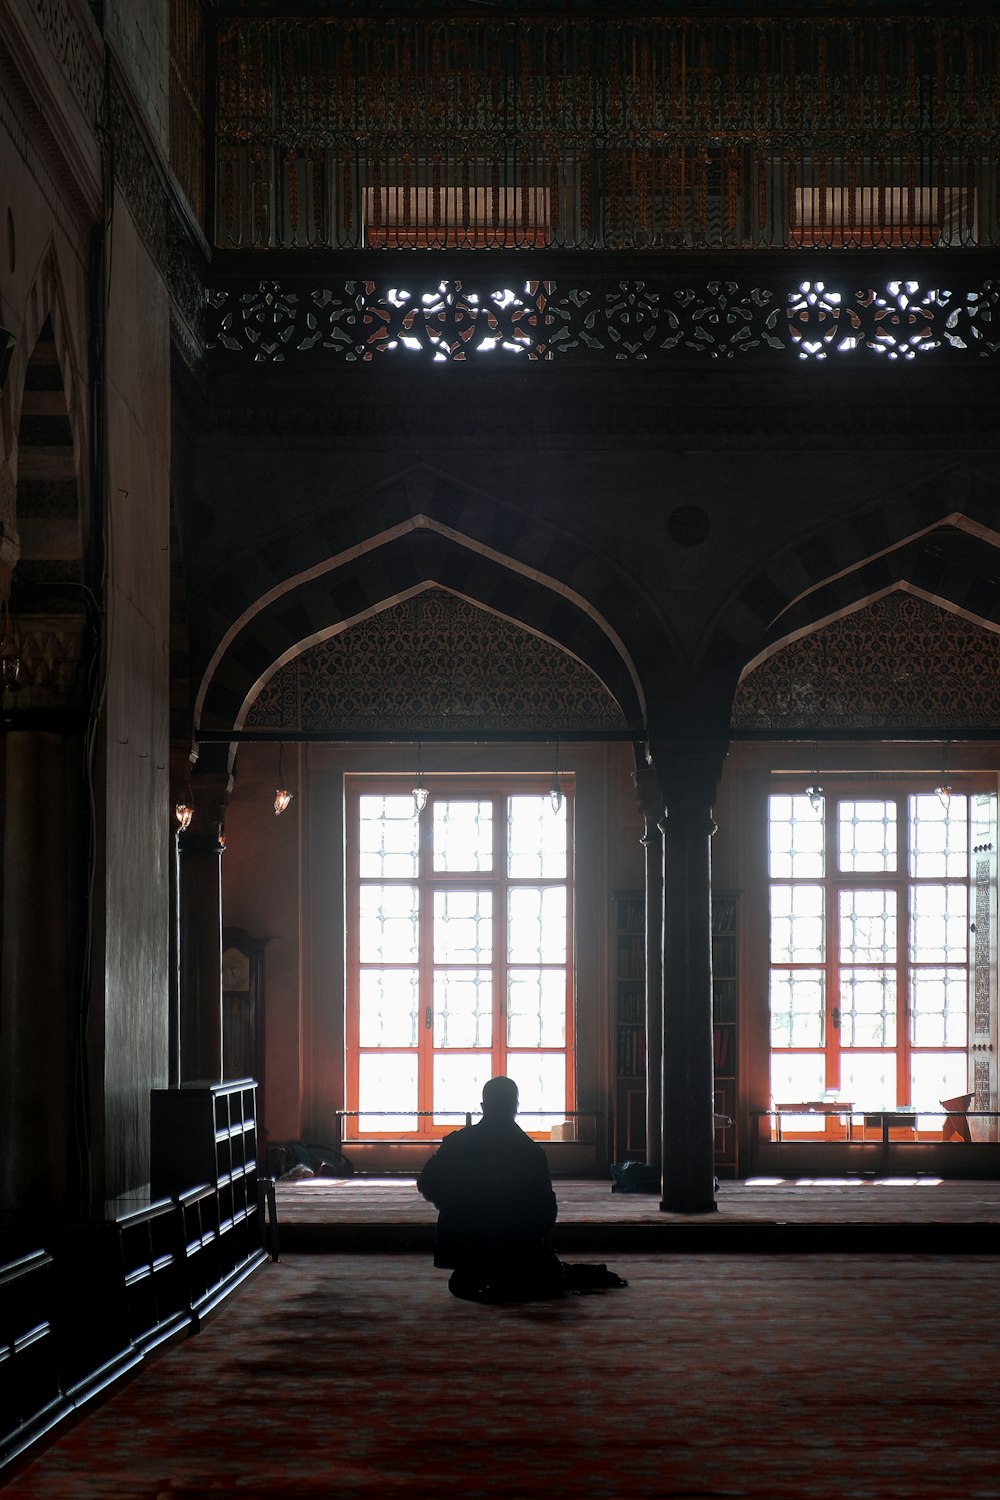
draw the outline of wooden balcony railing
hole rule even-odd
[[[609,19],[586,15],[534,18],[392,15],[281,19],[243,14],[218,23],[215,243],[227,248],[682,250],[696,248],[906,248],[997,244],[1000,152],[1000,17],[716,18]]]

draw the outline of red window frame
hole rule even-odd
[[[506,1073],[509,1055],[531,1053],[565,1054],[565,1110],[571,1112],[575,1106],[574,995],[573,943],[574,921],[573,878],[574,780],[571,774],[559,775],[566,815],[566,872],[564,877],[513,877],[507,874],[507,842],[506,799],[521,793],[549,797],[553,779],[539,775],[491,775],[453,774],[424,777],[429,798],[419,817],[419,871],[415,877],[399,878],[395,883],[419,887],[419,1016],[433,1013],[432,892],[474,886],[493,890],[493,926],[491,1075]],[[562,1047],[527,1047],[507,1044],[507,953],[506,930],[507,894],[512,888],[562,885],[566,892],[565,1039]],[[359,1059],[363,1052],[381,1050],[361,1047],[359,1030],[361,962],[359,952],[360,892],[367,879],[376,884],[393,884],[393,880],[359,875],[359,798],[372,795],[410,796],[414,778],[359,774],[345,777],[345,907],[346,929],[345,1021],[346,1101],[344,1139],[438,1139],[464,1122],[459,1118],[436,1124],[428,1113],[421,1113],[416,1131],[359,1129]],[[434,872],[432,841],[434,803],[464,797],[493,801],[494,853],[491,871]],[[433,1111],[433,1056],[433,1033],[418,1020],[417,1047],[386,1049],[418,1056],[418,1112]],[[550,1131],[531,1129],[529,1133],[545,1140]],[[477,1109],[479,1097],[466,1101],[470,1112]]]

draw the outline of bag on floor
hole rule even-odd
[[[610,1169],[613,1180],[611,1191],[621,1193],[659,1193],[661,1186],[659,1173],[644,1162],[636,1161],[628,1161],[621,1164],[612,1164]]]

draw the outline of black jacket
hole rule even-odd
[[[496,1255],[506,1258],[538,1247],[556,1222],[557,1206],[544,1150],[509,1117],[487,1115],[479,1122],[447,1136],[421,1172],[417,1182],[418,1191],[439,1209],[435,1255],[435,1265],[454,1268],[475,1259]]]

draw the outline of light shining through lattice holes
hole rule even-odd
[[[465,1112],[477,1112],[483,1083],[494,1074],[507,1073],[520,1085],[520,1124],[544,1134],[572,1107],[571,894],[572,777],[566,777],[567,798],[556,812],[545,781],[431,780],[427,805],[418,815],[409,789],[357,778],[348,785],[348,1110],[347,1135],[406,1138],[439,1135],[464,1123]]]
[[[995,799],[955,791],[946,807],[932,789],[913,791],[873,783],[867,788],[830,789],[816,808],[802,790],[769,797],[771,1107],[822,1102],[860,1111],[896,1108],[917,1113],[917,1129],[940,1130],[941,1121],[919,1112],[941,1111],[942,1101],[969,1091],[970,990],[975,956],[970,938],[972,847],[995,816]],[[784,1133],[837,1134],[846,1126],[844,1118],[802,1113],[784,1119]]]

